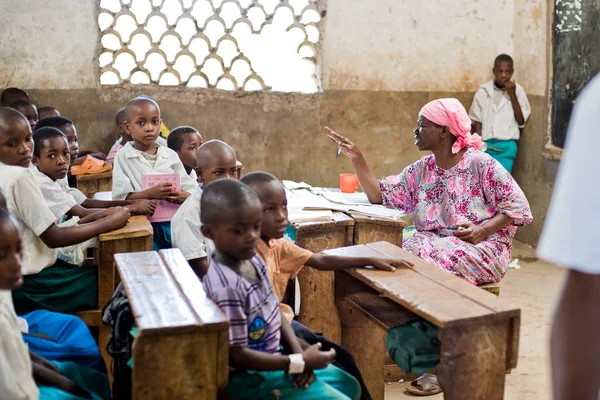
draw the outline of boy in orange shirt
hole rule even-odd
[[[378,269],[394,271],[396,267],[412,267],[411,263],[405,260],[393,260],[380,258],[360,257],[346,257],[317,254],[302,248],[284,238],[285,229],[289,225],[286,194],[283,184],[274,176],[265,172],[254,172],[244,176],[241,181],[251,187],[257,194],[261,201],[263,209],[263,216],[261,230],[261,239],[257,246],[257,252],[264,260],[271,283],[281,302],[283,298],[288,280],[295,277],[305,265],[321,270],[333,271],[370,265]],[[295,334],[309,344],[321,342],[325,351],[333,347],[336,351],[336,363],[353,376],[361,383],[362,393],[361,399],[366,400],[371,398],[352,357],[345,349],[312,332],[306,327],[294,320],[291,324]],[[291,309],[281,310],[289,321],[294,316]]]

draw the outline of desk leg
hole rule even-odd
[[[319,271],[309,267],[304,267],[298,276],[301,292],[301,304],[300,309],[299,322],[307,326],[314,332],[320,333],[334,343],[341,343],[341,338],[340,319],[335,305],[334,292],[334,271]]]
[[[453,328],[441,330],[439,336],[441,343],[441,360],[438,370],[439,381],[444,391],[444,399],[449,400],[502,400],[504,396],[506,361],[507,330],[505,321],[499,321],[477,326],[478,325],[462,328]]]

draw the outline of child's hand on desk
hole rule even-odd
[[[113,207],[106,210],[106,212],[108,215],[105,219],[106,223],[107,223],[110,230],[114,230],[119,229],[123,227],[127,224],[130,214],[125,208],[121,207]]]
[[[180,204],[184,202],[190,195],[188,192],[184,191],[180,191],[177,193],[172,195],[167,198],[170,202]]]
[[[129,210],[130,213],[140,215],[151,215],[155,212],[156,203],[151,200],[138,200],[125,207]]]
[[[335,350],[331,349],[328,351],[321,351],[321,342],[311,346],[306,350],[302,353],[303,359],[305,363],[305,370],[314,370],[323,369],[327,367],[330,363],[334,361],[336,354]]]
[[[143,191],[146,195],[148,199],[162,199],[167,200],[172,194],[172,184],[167,182],[159,184]]]
[[[400,259],[393,260],[395,259],[374,258],[371,261],[370,265],[377,269],[389,271],[395,271],[396,268],[410,268],[414,266],[414,264],[406,260]]]

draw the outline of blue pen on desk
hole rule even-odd
[[[338,159],[342,151],[342,147],[340,147],[342,146],[338,147],[338,150],[336,155],[336,159]]]

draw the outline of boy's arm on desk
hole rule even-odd
[[[313,254],[305,264],[318,270],[327,270],[331,271],[370,266],[383,270],[394,271],[395,269],[404,267],[409,268],[413,266],[411,262],[401,259],[394,260],[390,259],[366,257],[349,257],[319,254]]]

